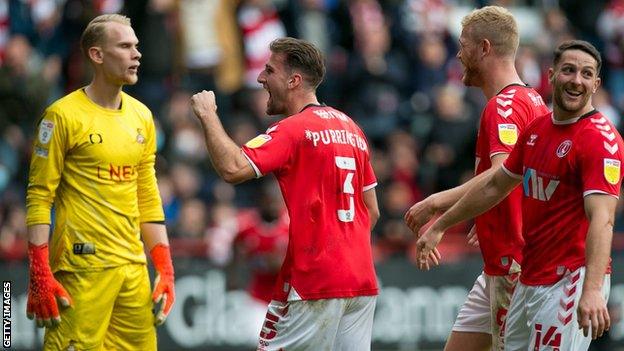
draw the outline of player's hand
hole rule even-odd
[[[474,224],[471,229],[467,235],[467,241],[469,245],[474,247],[479,248],[479,243],[478,238],[476,234],[476,227]]]
[[[217,110],[217,106],[215,96],[213,91],[209,91],[203,90],[204,91],[194,94],[191,98],[191,105],[196,116],[200,119],[205,118],[203,117],[214,115]]]
[[[154,283],[154,289],[152,295],[152,299],[155,304],[160,304],[160,308],[156,311],[155,320],[155,325],[162,325],[170,312],[175,300],[174,277],[174,272],[169,247],[167,245],[160,243],[155,246],[151,249],[150,253],[156,272],[156,277]]]
[[[595,339],[601,336],[604,332],[610,328],[610,319],[606,302],[600,290],[590,289],[586,289],[582,293],[577,310],[577,316],[579,325],[579,329],[583,328],[583,333],[586,338],[589,334],[589,330],[591,329],[591,338]]]
[[[423,270],[430,270],[430,260],[433,265],[438,265],[441,258],[440,254],[436,247],[443,235],[443,232],[432,231],[430,227],[418,240],[416,244],[417,254],[417,265],[419,269]]]
[[[48,262],[49,254],[48,244],[36,246],[29,243],[28,251],[30,263],[27,305],[27,317],[30,319],[35,319],[37,327],[50,327],[58,325],[61,319],[57,303],[65,308],[70,307],[72,302],[70,296],[60,283],[54,277]]]
[[[420,231],[421,227],[431,220],[431,219],[436,213],[436,211],[432,204],[431,196],[417,203],[412,206],[406,213],[404,217],[405,222],[412,232],[417,234]]]

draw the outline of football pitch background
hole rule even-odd
[[[444,265],[423,273],[403,258],[392,259],[376,266],[381,286],[381,293],[378,298],[373,331],[373,350],[379,351],[400,350],[441,350],[448,335],[457,312],[482,267],[482,261],[478,256],[454,264]],[[194,350],[237,351],[253,350],[258,335],[243,332],[241,326],[248,322],[248,315],[243,301],[248,298],[243,290],[227,290],[228,283],[224,272],[201,259],[183,259],[175,258],[174,262],[176,269],[176,304],[164,326],[158,327],[159,350]],[[11,281],[11,350],[41,350],[42,329],[36,328],[34,322],[27,319],[25,314],[28,270],[27,262],[1,262],[0,267],[3,281]],[[614,344],[610,351],[624,350],[624,252],[613,256],[613,270],[610,302],[619,312],[620,320],[613,324],[610,331]]]

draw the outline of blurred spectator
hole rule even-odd
[[[401,52],[392,48],[389,28],[385,21],[379,5],[373,0],[355,1],[350,8],[354,26],[355,50],[349,59],[345,86],[346,96],[346,112],[355,119],[368,137],[374,141],[383,137],[398,127],[398,109],[407,87],[406,72],[408,67],[406,59]]]
[[[603,60],[606,62],[605,73],[601,74],[604,84],[612,94],[613,102],[620,111],[624,111],[624,0],[611,0],[601,13],[597,25],[598,32],[604,41],[604,45]]]
[[[10,124],[14,124],[25,130],[33,130],[35,122],[41,115],[48,101],[52,84],[58,78],[59,68],[59,61],[51,61],[46,65],[33,49],[27,38],[22,35],[14,35],[9,40],[6,47],[4,64],[0,68],[0,131],[4,131]]]
[[[433,178],[426,181],[431,190],[435,192],[451,188],[459,185],[464,173],[470,173],[473,168],[472,160],[475,147],[475,131],[477,124],[477,118],[475,112],[463,101],[461,90],[453,85],[446,85],[437,91],[434,104],[434,120],[432,129],[424,152],[424,156]]]
[[[243,0],[238,12],[238,23],[241,29],[244,48],[245,65],[244,82],[246,87],[260,87],[256,80],[260,72],[264,69],[264,65],[270,56],[269,43],[275,39],[286,35],[285,27],[280,19],[276,10],[270,0]]]

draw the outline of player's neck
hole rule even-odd
[[[119,109],[121,102],[121,94],[122,86],[112,85],[106,82],[101,79],[94,78],[90,84],[85,88],[85,92],[90,99],[99,106],[110,109]]]
[[[497,64],[493,64],[485,70],[482,89],[487,100],[491,99],[493,97],[506,87],[512,84],[519,84],[524,85],[515,68],[513,62],[504,61]]]
[[[553,104],[553,119],[557,121],[561,121],[572,120],[581,117],[594,110],[593,104],[592,104],[590,99],[586,105],[582,108],[576,111],[567,111],[563,109],[557,104]]]
[[[313,104],[319,104],[318,100],[314,92],[301,92],[301,93],[293,95],[290,101],[291,101],[288,107],[287,116],[291,116],[300,112],[307,106]]]

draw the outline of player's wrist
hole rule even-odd
[[[29,243],[28,248],[28,253],[30,264],[30,269],[33,274],[38,275],[52,275],[51,269],[49,263],[49,251],[48,244],[46,243],[39,245]]]
[[[160,275],[174,276],[174,271],[170,251],[170,247],[163,243],[159,243],[153,247],[150,251],[150,255],[155,268]]]

